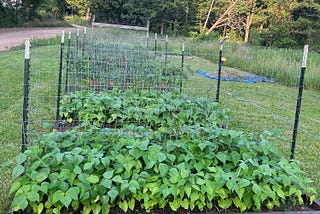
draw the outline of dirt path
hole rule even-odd
[[[59,27],[51,28],[47,27],[49,28],[0,28],[0,51],[4,51],[9,49],[9,48],[23,44],[26,38],[33,35],[37,34],[38,35],[43,35],[44,38],[55,37],[53,36],[61,35],[61,34],[64,29],[65,32],[72,31],[73,31],[77,28],[69,28]]]

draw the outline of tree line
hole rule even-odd
[[[320,38],[320,0],[0,0],[0,26],[10,26],[32,20],[37,19],[63,19],[66,14],[80,16],[89,19],[94,16],[96,22],[102,22],[131,25],[145,26],[149,20],[151,30],[161,34],[190,35],[199,39],[204,39],[217,38],[221,36],[227,35],[235,40],[256,45],[271,46],[285,48],[293,48],[300,47],[307,43],[320,50],[320,46],[318,42]]]

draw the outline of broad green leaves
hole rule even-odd
[[[117,206],[125,212],[136,209],[136,204],[143,204],[143,209],[150,211],[156,207],[169,207],[175,211],[181,208],[193,210],[197,209],[201,210],[213,208],[213,204],[224,210],[234,206],[242,212],[249,210],[260,210],[263,206],[272,209],[280,206],[286,200],[303,203],[301,188],[314,195],[314,190],[309,187],[310,179],[306,179],[296,163],[284,160],[273,144],[265,140],[249,138],[241,132],[219,128],[217,124],[225,116],[218,113],[213,118],[220,120],[210,120],[207,115],[220,111],[217,106],[203,99],[193,101],[184,95],[162,94],[147,92],[139,99],[128,91],[127,98],[122,100],[118,97],[110,106],[116,108],[118,113],[117,128],[105,128],[88,125],[85,131],[69,131],[62,133],[50,133],[40,138],[37,146],[30,146],[24,153],[17,156],[12,174],[13,181],[10,192],[14,196],[12,207],[14,211],[32,209],[35,214],[45,211],[59,214],[62,208],[70,209],[84,213],[109,213],[112,208]],[[133,123],[127,123],[126,109],[137,112],[130,119]],[[139,116],[140,120],[146,120],[146,124],[136,123],[135,116]],[[130,102],[135,102],[136,108],[126,108]],[[184,108],[191,110],[196,112],[185,112]],[[27,167],[21,165],[27,162]],[[137,111],[144,111],[140,115]],[[94,100],[99,102],[99,97]],[[170,117],[175,117],[175,121]]]

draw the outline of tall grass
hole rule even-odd
[[[303,50],[284,49],[280,49],[252,46],[235,43],[230,43],[226,41],[223,45],[223,56],[225,56],[227,60],[224,64],[226,66],[239,69],[243,71],[247,71],[254,74],[276,79],[280,83],[287,86],[292,86],[293,81],[294,82],[298,83],[303,52]],[[185,44],[185,52],[187,55],[196,56],[209,60],[214,63],[218,63],[219,45],[220,47],[219,41],[197,41],[187,38],[173,38],[169,44],[170,49],[175,50],[179,49],[183,40]],[[309,52],[308,56],[306,77],[305,78],[305,89],[313,89],[320,90],[320,54],[315,52]]]

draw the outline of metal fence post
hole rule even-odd
[[[30,38],[27,38],[25,42],[25,50],[24,69],[24,96],[23,103],[22,122],[22,137],[21,152],[23,152],[26,150],[27,142],[28,119],[28,117],[29,109],[28,111],[29,91],[29,83],[30,69],[29,71],[30,65]]]
[[[84,28],[84,36],[83,41],[82,54],[82,59],[84,56],[84,54],[86,43],[87,31],[85,26]]]
[[[62,33],[61,40],[60,57],[59,74],[58,80],[58,84],[57,101],[56,115],[56,119],[58,122],[60,111],[60,105],[61,93],[62,77],[63,63],[63,59],[64,43],[64,30]]]
[[[306,69],[308,50],[308,45],[305,45],[304,48],[303,58],[302,63],[300,77],[299,90],[297,100],[296,110],[295,117],[293,133],[292,140],[291,150],[291,154],[290,158],[291,160],[294,159],[294,155],[298,128],[300,114],[302,98],[304,83],[304,78]]]
[[[65,86],[65,93],[68,93],[69,91],[69,72],[70,56],[71,40],[71,32],[69,32],[68,37],[68,42],[67,57],[66,71]]]
[[[154,42],[154,47],[155,45],[154,49],[155,59],[157,55],[157,33],[155,33]]]
[[[217,83],[216,98],[216,102],[219,102],[220,92],[221,75],[222,65],[223,64],[222,57],[223,44],[224,42],[228,37],[226,36],[224,39],[220,40],[219,58],[218,65],[218,76]]]
[[[167,65],[168,55],[168,35],[166,35],[165,38],[165,65]]]
[[[184,46],[184,41],[182,44],[181,60],[181,67],[180,82],[180,93],[182,93],[182,83],[183,79],[182,81],[183,77],[184,65],[184,51],[185,47]]]

